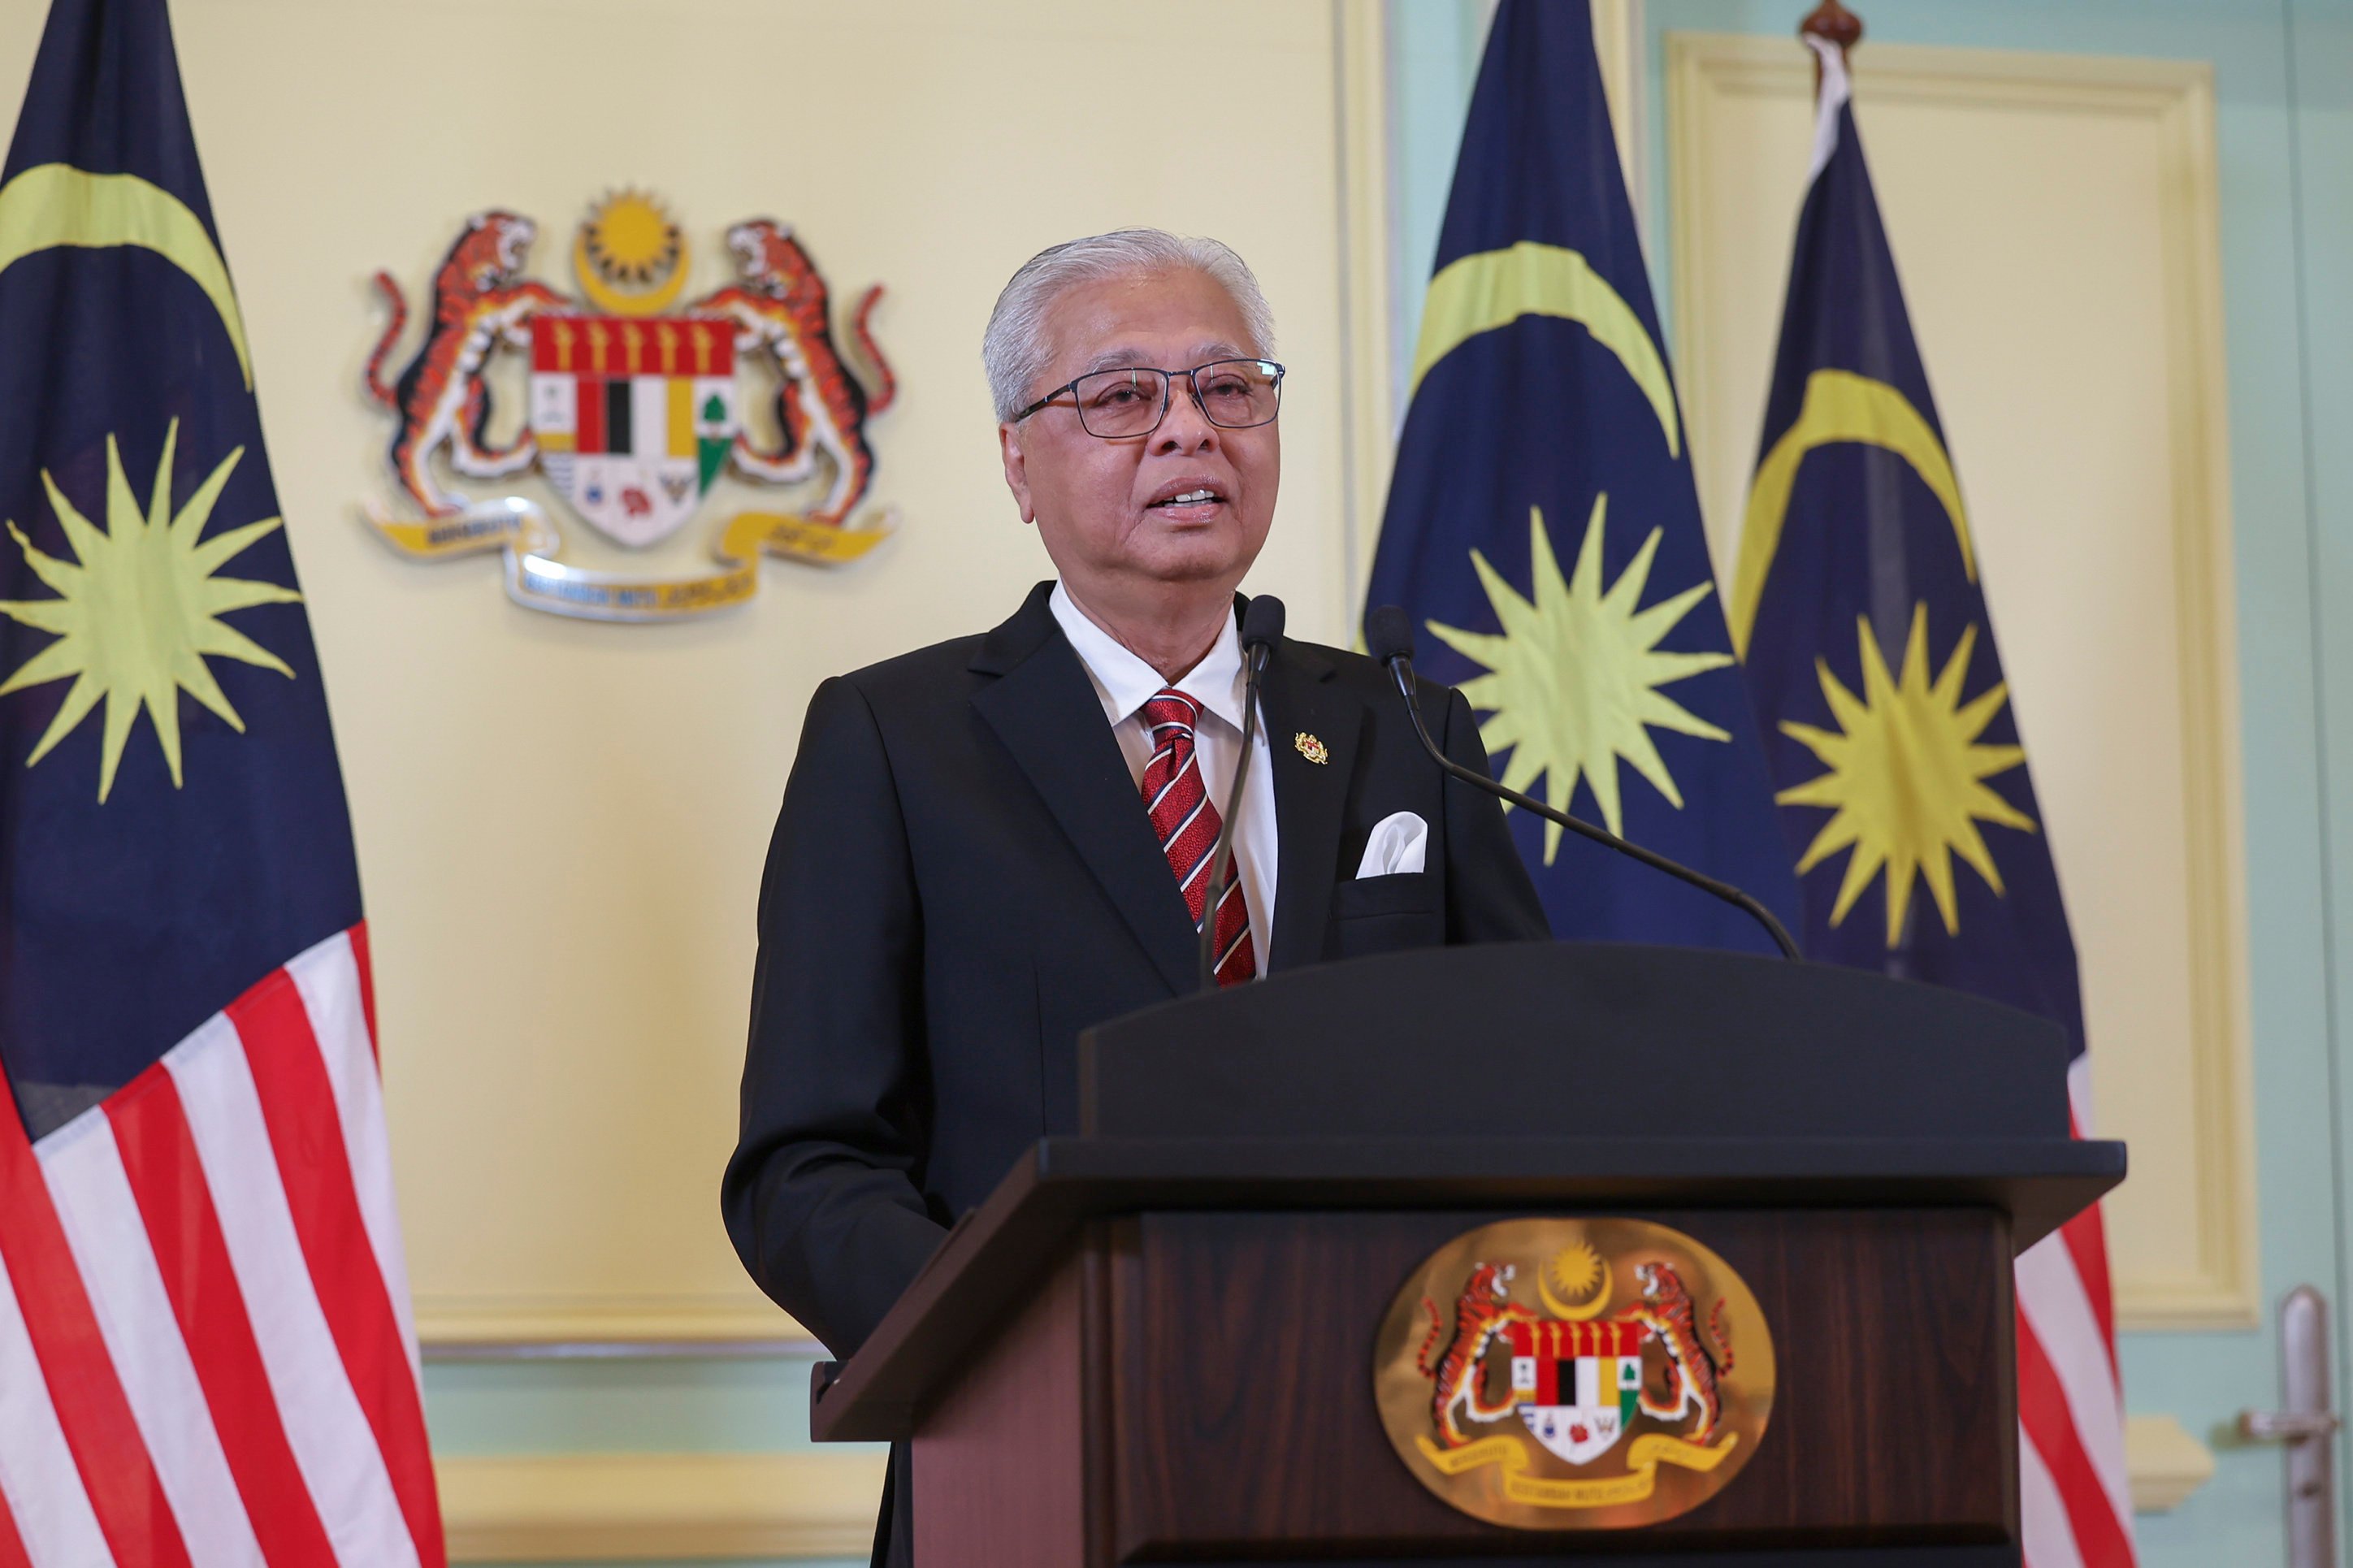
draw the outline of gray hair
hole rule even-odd
[[[1052,349],[1044,329],[1048,310],[1065,292],[1082,284],[1124,276],[1192,270],[1205,275],[1226,289],[1239,309],[1259,354],[1271,355],[1275,349],[1271,311],[1253,274],[1236,251],[1216,239],[1176,236],[1155,228],[1128,228],[1073,240],[1039,251],[1015,272],[998,297],[985,332],[982,357],[997,419],[1008,422],[1031,399],[1033,384],[1044,372]]]

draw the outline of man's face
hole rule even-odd
[[[1020,423],[999,427],[1006,476],[1025,521],[1033,522],[1069,589],[1081,603],[1110,610],[1145,605],[1176,585],[1227,594],[1238,584],[1263,545],[1274,510],[1280,469],[1279,423],[1231,430],[1209,424],[1181,377],[1173,382],[1167,415],[1150,435],[1106,440],[1085,432],[1068,395]],[[1048,312],[1050,367],[1028,395],[1033,399],[1091,371],[1124,367],[1186,369],[1214,360],[1261,355],[1228,291],[1205,274],[1184,270],[1132,276],[1083,285],[1064,294]],[[1209,497],[1176,504],[1172,498],[1203,491]]]

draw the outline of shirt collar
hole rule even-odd
[[[1053,615],[1099,689],[1112,722],[1118,723],[1134,715],[1152,698],[1171,686],[1155,668],[1090,619],[1058,582],[1049,600]],[[1242,668],[1237,622],[1229,615],[1217,642],[1198,664],[1173,686],[1239,731],[1242,717]]]

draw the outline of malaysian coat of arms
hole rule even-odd
[[[1520,1219],[1482,1226],[1434,1253],[1399,1290],[1377,1336],[1374,1394],[1391,1445],[1418,1480],[1454,1507],[1495,1524],[1549,1531],[1641,1527],[1687,1512],[1728,1484],[1762,1440],[1775,1390],[1774,1346],[1762,1312],[1748,1288],[1723,1259],[1693,1238],[1662,1226],[1633,1219]]]
[[[396,377],[384,374],[412,313],[396,279],[375,275],[390,314],[365,367],[365,391],[396,422],[387,454],[396,499],[364,508],[368,522],[399,552],[422,559],[502,551],[509,594],[522,605],[556,614],[617,621],[669,620],[739,605],[756,595],[761,554],[831,566],[860,559],[895,528],[890,509],[860,510],[877,472],[867,422],[893,403],[896,383],[869,329],[882,287],[865,289],[837,337],[828,284],[789,226],[762,217],[736,224],[725,236],[735,279],[693,300],[685,296],[691,254],[685,234],[652,195],[624,190],[595,205],[575,236],[570,260],[583,296],[575,300],[524,273],[538,229],[529,217],[493,209],[469,217],[434,276],[420,338]],[[623,549],[649,552],[680,537],[722,480],[797,505],[739,509],[718,521],[697,566],[668,574],[595,571],[563,561],[564,528],[528,495],[478,493],[536,472],[573,519]],[[494,406],[491,374],[506,355],[522,362],[521,415]],[[747,384],[764,406],[765,431],[745,417]],[[854,343],[863,374],[841,351]]]

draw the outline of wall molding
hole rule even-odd
[[[557,1562],[828,1557],[862,1559],[871,1549],[885,1462],[879,1448],[840,1452],[723,1454],[603,1454],[517,1457],[444,1457],[436,1460],[449,1558],[455,1562]]]
[[[808,1334],[789,1315],[754,1297],[731,1291],[665,1295],[417,1293],[413,1303],[419,1340],[430,1355],[433,1346],[462,1346],[470,1355],[496,1345],[526,1346],[603,1342],[733,1343],[809,1340]]]
[[[2207,63],[1866,43],[1856,53],[1857,107],[1907,101],[1997,113],[2015,109],[2144,120],[2156,129],[2167,174],[2162,268],[2170,377],[2168,451],[2177,503],[2170,522],[2181,667],[2177,700],[2181,730],[2193,1089],[2191,1148],[2162,1152],[2194,1162],[2197,1199],[2182,1227],[2187,1267],[2158,1279],[2116,1271],[2117,1321],[2126,1329],[2242,1329],[2261,1321],[2240,735],[2212,70]],[[1665,85],[1677,368],[1694,449],[1713,450],[1727,390],[1710,385],[1703,258],[1711,254],[1706,148],[1716,105],[1757,96],[1811,102],[1810,58],[1791,39],[1674,32],[1666,38]],[[1737,443],[1754,432],[1724,432]]]

